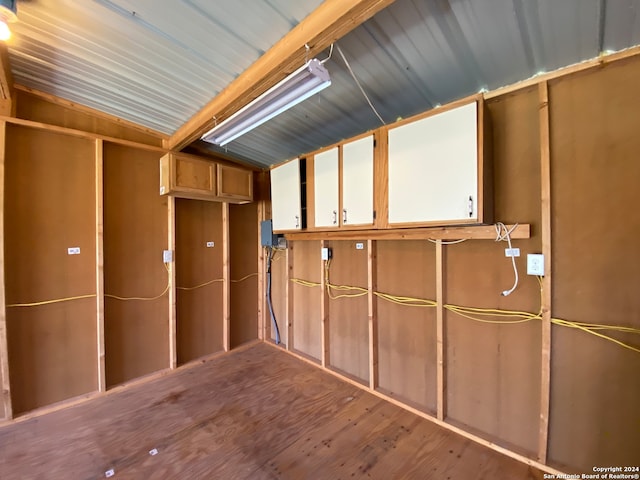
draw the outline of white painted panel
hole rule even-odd
[[[346,144],[343,147],[343,186],[342,190],[343,198],[343,225],[367,225],[373,223],[373,155],[374,151],[372,135]]]
[[[300,179],[299,160],[295,159],[271,170],[271,188],[272,210],[273,227],[274,231],[301,229],[301,223]]]
[[[336,147],[314,156],[314,173],[315,227],[338,227],[339,217],[339,181],[338,158],[338,148]]]
[[[450,221],[477,219],[478,180],[477,175],[477,109],[475,102],[393,129],[389,131],[389,223]],[[469,216],[469,197],[472,197],[472,212]]]

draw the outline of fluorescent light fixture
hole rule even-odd
[[[329,73],[321,62],[313,58],[300,68],[261,95],[238,111],[203,135],[201,139],[207,142],[223,146],[288,109],[327,87],[331,84]]]
[[[0,41],[7,41],[11,36],[11,32],[8,25],[10,23],[17,21],[17,11],[16,0],[0,0]]]

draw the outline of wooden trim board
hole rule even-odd
[[[321,293],[322,297],[321,302],[321,365],[326,368],[330,366],[330,327],[329,304],[329,298],[327,288],[325,269],[325,261],[321,260]],[[328,248],[328,242],[325,240],[321,240],[321,248]]]
[[[369,348],[369,384],[370,388],[375,390],[379,385],[379,375],[378,371],[379,363],[378,321],[377,308],[377,297],[373,294],[377,289],[377,267],[376,263],[377,257],[377,248],[376,241],[368,239],[367,244],[368,257],[367,260],[367,269],[368,273],[367,277],[368,289],[367,297],[368,305]]]
[[[167,228],[167,249],[173,252],[173,261],[168,263],[167,267],[169,271],[169,286],[168,297],[169,317],[169,368],[173,369],[177,368],[177,306],[176,302],[177,298],[176,268],[175,263],[176,241],[176,208],[175,197],[169,196],[167,199],[167,219],[168,223]]]
[[[538,455],[538,460],[542,463],[546,463],[548,447],[551,376],[551,240],[551,189],[550,166],[550,131],[548,86],[546,81],[539,84],[540,151],[541,185],[541,218],[542,252],[545,258],[544,265],[545,274],[542,280],[542,287],[543,293],[541,301],[542,323],[541,381],[540,413]]]
[[[292,243],[287,246],[285,253],[286,268],[285,303],[286,340],[286,349],[291,351],[294,347],[293,328],[294,328],[293,323],[294,312],[293,308],[294,300],[293,290],[291,281],[293,270],[293,253],[294,245]]]
[[[229,219],[229,203],[223,201],[222,208],[222,221],[223,243],[223,345],[224,351],[230,351],[230,307],[231,303],[230,292],[230,242]]]
[[[101,392],[106,391],[105,343],[104,318],[104,236],[104,206],[103,183],[103,171],[104,149],[103,140],[96,139],[95,142],[95,173],[96,195],[95,201],[96,215],[96,300],[97,363],[97,377],[98,383],[97,390]]]
[[[444,274],[443,247],[442,240],[438,239],[436,242],[436,297],[437,304],[436,311],[436,332],[437,338],[436,343],[437,367],[437,419],[443,422],[446,417],[446,347],[444,311],[444,295],[443,290]]]
[[[4,194],[0,195],[0,277],[3,281],[2,288],[0,288],[0,377],[2,381],[0,385],[1,391],[1,397],[4,414],[4,419],[11,419],[13,414],[9,373],[6,310],[6,304],[4,278],[5,278],[4,245]],[[0,189],[4,192],[5,176],[5,156],[6,134],[6,122],[0,120]]]

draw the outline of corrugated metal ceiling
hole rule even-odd
[[[166,133],[173,132],[261,55],[320,4],[320,0],[304,1],[268,0],[263,1],[149,0],[35,0],[19,2],[19,19],[9,53],[16,82],[93,107]],[[399,0],[337,42],[386,123],[480,91],[494,89],[535,75],[595,57],[607,50],[615,51],[640,44],[640,0]],[[380,124],[357,87],[336,50],[325,66],[331,71],[333,86],[226,146],[225,153],[256,165],[271,165],[376,127]],[[206,144],[204,148],[217,152],[217,148]]]

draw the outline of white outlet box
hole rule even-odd
[[[322,247],[324,248],[321,248],[321,259],[325,261],[329,260],[331,257],[331,249],[326,247]]]
[[[163,250],[163,262],[165,263],[169,263],[173,262],[173,251],[171,250]]]
[[[114,469],[110,469],[105,472],[105,476],[106,478],[110,478],[114,476],[115,474],[115,473]]]
[[[213,248],[215,246],[215,242],[211,241],[207,241],[209,242],[206,242],[206,247],[209,248]]]
[[[359,242],[354,246],[356,246],[356,250],[363,250],[364,248],[364,243],[360,242]]]
[[[68,255],[79,255],[81,252],[80,247],[69,247],[68,250]]]
[[[505,256],[508,257],[519,257],[520,255],[520,249],[518,248],[506,248],[505,251]]]
[[[527,254],[527,274],[530,275],[540,276],[544,276],[544,254]]]

